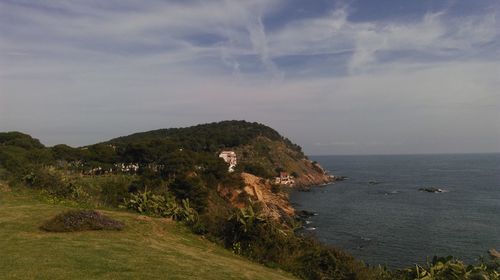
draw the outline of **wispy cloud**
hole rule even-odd
[[[301,56],[305,59],[310,56],[348,54],[345,62],[351,73],[364,70],[368,67],[403,58],[397,52],[415,52],[442,60],[473,56],[486,44],[498,41],[500,25],[497,20],[498,10],[492,10],[489,14],[458,17],[448,17],[446,12],[428,13],[417,19],[409,21],[351,22],[347,7],[335,9],[325,15],[312,18],[292,19],[281,28],[266,32],[262,17],[271,16],[283,3],[276,1],[255,1],[202,1],[174,2],[152,1],[147,4],[131,1],[122,2],[120,10],[92,1],[40,1],[35,5],[28,1],[3,3],[2,15],[3,37],[0,48],[5,53],[37,53],[57,55],[68,53],[74,55],[79,53],[121,57],[130,60],[160,61],[171,64],[194,62],[209,58],[235,70],[251,72],[260,69],[250,65],[258,63],[268,72],[279,74],[280,68],[286,66],[275,64],[274,59],[290,56]],[[242,67],[246,62],[250,67]]]

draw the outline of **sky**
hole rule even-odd
[[[201,1],[181,0],[0,0],[0,131],[21,131],[30,134],[47,145],[65,143],[74,146],[86,145],[135,132],[233,119],[261,122],[272,127],[301,146],[307,154],[391,154],[500,152],[500,1],[496,0],[350,0],[339,1],[267,0],[205,0]]]

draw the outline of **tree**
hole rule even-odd
[[[184,199],[188,199],[192,203],[192,207],[196,209],[200,213],[204,211],[208,204],[208,190],[205,186],[203,182],[199,177],[195,176],[184,176],[180,177],[177,177],[169,186],[170,191],[180,200]]]

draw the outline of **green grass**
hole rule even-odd
[[[138,215],[126,212],[102,210],[103,213],[126,224],[123,231],[94,231],[67,233],[50,233],[40,230],[39,226],[45,221],[62,212],[74,208],[66,206],[46,203],[30,193],[21,194],[7,191],[4,185],[0,188],[0,279],[7,279],[295,279],[284,272],[268,268],[244,259],[198,236],[192,234],[181,225],[166,219],[158,219],[154,218],[140,219]]]

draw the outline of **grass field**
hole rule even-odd
[[[3,185],[0,189],[0,279],[218,279],[295,279],[284,272],[268,268],[248,261],[191,233],[182,226],[169,220],[143,217],[131,213],[116,211],[102,211],[107,215],[125,223],[125,229],[119,232],[107,231],[94,231],[71,233],[49,233],[41,231],[39,227],[42,223],[59,213],[73,208],[67,206],[51,204],[44,202],[32,193],[16,194]]]

